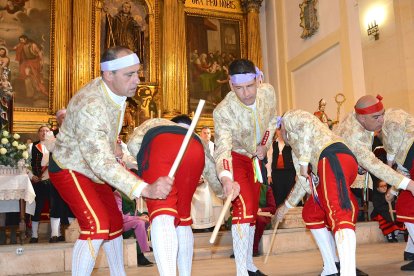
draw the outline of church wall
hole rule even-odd
[[[337,106],[333,97],[338,93],[344,93],[346,100],[341,109],[341,117],[352,110],[355,100],[366,94],[380,94],[384,96],[384,102],[387,107],[396,107],[405,109],[410,112],[414,113],[414,53],[411,48],[414,43],[414,2],[410,0],[357,0],[353,1],[337,0],[319,0],[317,4],[319,29],[314,35],[305,40],[299,37],[303,29],[299,26],[301,0],[264,1],[265,9],[262,13],[262,22],[266,22],[266,39],[263,51],[267,57],[264,61],[269,76],[267,80],[277,88],[279,96],[279,113],[291,108],[301,108],[311,112],[315,111],[319,99],[323,97],[327,102],[327,114],[335,119]],[[380,33],[379,41],[367,35],[366,16],[371,7],[382,6],[385,10],[385,20],[379,25]]]
[[[302,28],[299,26],[300,22],[300,8],[299,6],[304,0],[289,0],[285,2],[285,10],[286,40],[286,44],[288,45],[287,52],[288,59],[291,59],[298,55],[310,47],[318,44],[319,41],[338,29],[340,24],[339,7],[339,1],[319,0],[317,7],[317,12],[319,24],[319,30],[309,39],[302,39],[300,36],[302,32]]]
[[[359,2],[362,44],[364,64],[364,70],[367,92],[373,94],[380,93],[384,98],[385,107],[395,107],[402,108],[412,113],[414,112],[414,101],[413,97],[414,87],[414,82],[412,77],[414,72],[414,54],[412,50],[412,46],[414,42],[414,28],[413,24],[414,14],[414,3],[409,0],[379,0],[373,1],[361,0]],[[384,20],[377,19],[380,33],[378,41],[368,37],[366,28],[369,21],[370,11],[378,7],[384,10]]]
[[[266,32],[268,38],[276,36],[276,46],[271,46],[274,42],[270,40],[266,41],[268,56],[277,56],[277,79],[279,91],[280,112],[293,108],[300,108],[312,112],[316,110],[320,99],[325,98],[327,105],[326,111],[335,121],[337,112],[337,105],[335,101],[335,95],[342,92],[346,99],[341,109],[341,117],[351,110],[356,98],[365,94],[365,88],[359,26],[358,22],[359,18],[358,8],[353,1],[339,0],[319,0],[316,5],[319,27],[316,33],[306,39],[301,39],[302,29],[299,25],[302,0],[281,0],[271,1],[266,2],[266,16],[271,16],[272,9],[275,10],[275,22],[268,18]]]

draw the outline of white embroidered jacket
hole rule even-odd
[[[283,121],[287,134],[288,143],[292,148],[292,154],[293,160],[298,177],[294,187],[286,200],[292,206],[296,206],[306,193],[311,193],[310,187],[305,178],[300,175],[300,164],[305,165],[311,164],[313,174],[318,175],[318,165],[320,155],[325,148],[334,143],[340,142],[344,143],[343,139],[331,132],[327,125],[321,122],[317,117],[310,113],[302,110],[290,110],[284,114]]]
[[[357,159],[359,165],[377,177],[394,186],[401,189],[400,185],[404,179],[404,176],[396,172],[390,167],[377,158],[372,151],[373,137],[374,137],[373,132],[366,130],[357,120],[354,111],[345,117],[343,121],[342,120],[334,131],[334,132],[343,138]],[[364,184],[354,182],[353,187],[361,188]],[[356,181],[359,179],[361,183],[365,179],[360,176]]]
[[[224,174],[232,178],[233,174],[231,150],[250,158],[255,154],[257,145],[263,141],[268,150],[271,145],[277,122],[276,109],[276,98],[274,88],[269,84],[263,84],[258,87],[256,99],[256,112],[251,108],[243,104],[238,98],[234,91],[230,91],[219,105],[214,110],[213,115],[215,130],[215,142],[216,148],[214,154],[214,158],[216,162],[217,175],[221,178]],[[261,141],[257,141],[256,128],[256,113],[257,115],[257,120],[259,124]]]
[[[132,192],[143,182],[137,177],[132,174],[116,161],[114,152],[120,128],[119,124],[123,111],[123,107],[115,103],[110,97],[100,76],[85,86],[71,99],[67,108],[67,114],[64,122],[57,137],[55,147],[53,153],[53,157],[57,164],[63,169],[69,169],[80,173],[86,176],[96,183],[107,183],[120,190],[127,195],[132,198]]]
[[[384,120],[384,124],[382,130],[382,137],[384,148],[387,153],[387,160],[394,161],[399,164],[403,165],[409,151],[413,144],[414,140],[414,117],[406,112],[400,109],[388,109],[385,113]]]

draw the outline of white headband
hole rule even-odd
[[[101,71],[113,71],[127,67],[141,63],[138,57],[135,53],[132,53],[132,54],[118,58],[113,60],[100,63]]]

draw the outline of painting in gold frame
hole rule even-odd
[[[238,15],[219,13],[212,13],[206,14],[192,13],[186,12],[186,29],[187,39],[186,39],[189,100],[188,107],[190,113],[195,111],[199,99],[205,99],[206,103],[204,110],[204,114],[211,115],[215,107],[225,96],[230,90],[228,82],[228,66],[232,60],[243,57],[244,51],[244,32],[242,16]]]
[[[137,54],[140,60],[141,64],[139,73],[141,82],[150,82],[150,50],[150,29],[149,18],[150,8],[145,0],[104,0],[101,19],[101,37],[100,46],[101,52],[110,47],[115,46],[126,46]]]
[[[0,25],[1,32],[0,45],[7,49],[6,53],[10,61],[9,66],[11,73],[10,79],[14,94],[14,109],[23,111],[27,110],[46,111],[52,109],[52,96],[51,73],[53,65],[52,52],[51,33],[53,29],[53,15],[54,1],[47,0],[37,1],[9,1],[1,0],[0,6],[4,8],[0,11],[1,20]]]

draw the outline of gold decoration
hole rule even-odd
[[[338,123],[340,118],[340,110],[341,106],[346,100],[346,98],[344,94],[340,93],[338,93],[335,97],[335,101],[337,104],[337,114],[336,123]]]
[[[319,23],[317,17],[317,11],[316,6],[318,2],[318,0],[303,0],[302,4],[298,4],[301,10],[300,17],[301,21],[299,26],[303,28],[303,31],[301,35],[301,38],[306,39],[310,37],[315,34],[319,27]]]
[[[186,57],[185,30],[184,5],[181,1],[165,1],[163,11],[163,28],[162,32],[164,41],[163,42],[163,71],[162,92],[164,109],[167,114],[186,113],[187,101],[187,73]]]
[[[247,15],[247,38],[248,36],[247,47],[248,51],[247,54],[247,58],[251,60],[258,68],[262,68],[262,58],[261,45],[260,30],[259,9],[250,9]]]

